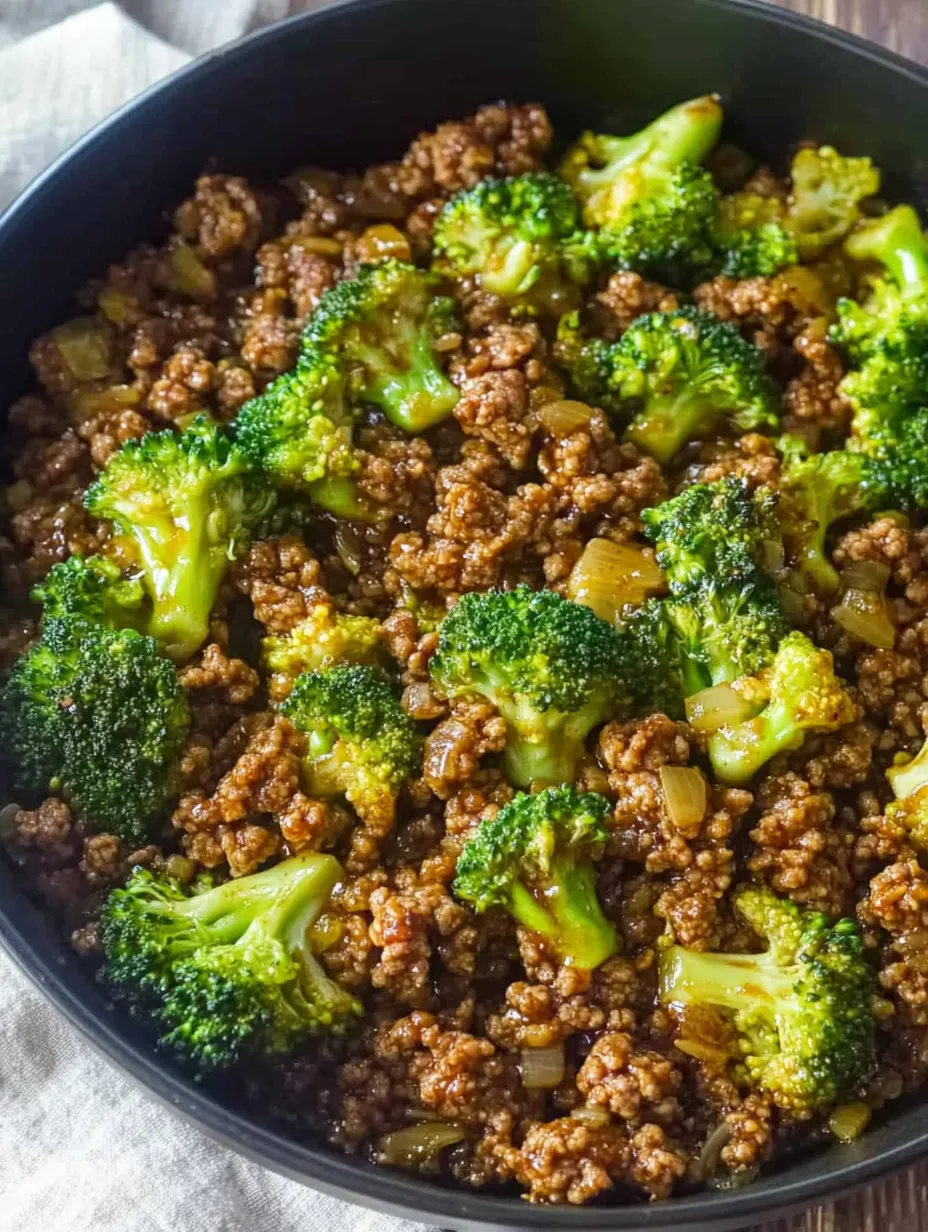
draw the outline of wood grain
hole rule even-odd
[[[864,1189],[848,1198],[816,1206],[799,1215],[771,1222],[743,1232],[928,1232],[928,1166],[926,1162]],[[869,39],[922,64],[928,64],[928,0],[768,0],[772,4],[812,17]],[[311,8],[314,0],[289,0],[290,12],[295,13]]]

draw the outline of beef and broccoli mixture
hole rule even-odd
[[[81,314],[35,341],[37,389],[11,407],[6,443],[2,744],[11,761],[1,840],[27,887],[47,905],[87,964],[180,1067],[294,1133],[389,1166],[552,1203],[664,1198],[702,1185],[739,1186],[789,1151],[856,1137],[885,1104],[923,1085],[928,1067],[928,580],[928,249],[915,210],[881,200],[879,168],[829,147],[802,146],[783,178],[721,141],[722,107],[712,96],[678,105],[635,134],[585,133],[555,162],[544,108],[496,104],[419,136],[402,159],[353,176],[304,167],[274,187],[208,173],[178,210],[166,242],[137,249],[85,293]]]

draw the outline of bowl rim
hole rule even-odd
[[[553,1222],[568,1229],[651,1229],[731,1227],[837,1196],[903,1167],[928,1152],[928,1127],[864,1160],[848,1159],[811,1176],[791,1181],[787,1165],[773,1190],[749,1186],[733,1192],[696,1194],[649,1205],[573,1207],[533,1206],[516,1198],[492,1196],[463,1189],[447,1189],[376,1165],[360,1163],[330,1148],[299,1143],[226,1106],[179,1075],[152,1050],[138,1047],[122,1030],[115,1014],[99,1013],[80,996],[75,962],[37,929],[34,939],[14,924],[0,898],[0,944],[32,985],[97,1051],[151,1095],[218,1142],[275,1172],[329,1195],[401,1218],[412,1217],[438,1225],[448,1221],[508,1230],[549,1228]],[[0,215],[0,243],[7,239],[38,201],[55,189],[60,175],[100,141],[136,121],[181,83],[208,74],[217,63],[260,54],[261,46],[287,36],[289,29],[321,25],[342,11],[378,9],[408,0],[324,0],[323,4],[247,34],[188,63],[147,88],[90,129],[37,175]],[[741,12],[760,23],[801,30],[810,39],[834,45],[928,88],[928,69],[901,55],[811,17],[771,6],[766,0],[698,0],[707,8]],[[30,901],[26,911],[45,918]]]

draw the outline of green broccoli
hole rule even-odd
[[[465,594],[442,623],[438,651],[429,664],[433,682],[448,698],[477,693],[494,703],[507,724],[507,743],[503,757],[508,778],[519,787],[573,782],[588,733],[629,704],[627,649],[619,633],[585,606],[577,605],[549,590],[535,592],[523,584],[512,590]]]
[[[886,806],[885,816],[905,829],[915,847],[921,852],[928,853],[928,739],[915,757],[896,763],[885,773],[896,798]]]
[[[710,265],[713,259],[712,232],[718,218],[718,192],[709,173],[699,165],[716,143],[724,120],[721,105],[714,96],[706,96],[675,106],[638,132],[624,138],[585,131],[566,155],[559,173],[581,198],[586,226],[599,228],[601,248],[619,267],[647,272],[677,282],[688,273]]]
[[[277,377],[262,394],[248,401],[239,411],[234,424],[235,437],[243,452],[278,484],[307,494],[314,502],[334,515],[355,520],[371,520],[372,513],[357,491],[354,476],[360,467],[352,445],[353,418],[345,403],[345,381],[328,358],[307,349],[294,370]]]
[[[874,440],[870,447],[869,467],[867,475],[869,501],[867,507],[879,507],[913,511],[928,510],[928,406],[914,410],[899,422],[893,434]]]
[[[784,454],[784,465],[781,473],[779,511],[782,536],[789,568],[810,583],[813,589],[825,593],[836,590],[839,583],[838,575],[826,552],[826,538],[832,525],[859,512],[874,510],[887,502],[888,490],[886,480],[875,461],[863,454],[841,450],[809,455],[804,448],[788,440],[780,444]]]
[[[884,216],[857,229],[846,242],[845,249],[855,260],[880,263],[885,271],[873,280],[870,296],[861,303],[846,298],[838,302],[838,320],[832,331],[833,340],[842,345],[857,368],[843,379],[840,389],[856,409],[852,426],[856,446],[866,451],[879,448],[887,436],[892,437],[909,411],[928,403],[928,250],[917,214],[910,206],[900,206]]]
[[[112,831],[131,844],[144,841],[148,824],[169,801],[176,788],[177,765],[189,728],[189,705],[173,664],[160,655],[155,640],[130,629],[117,630],[75,617],[45,617],[40,640],[15,663],[0,698],[0,730],[18,789],[34,793],[59,792],[92,827]]]
[[[409,433],[421,433],[450,415],[460,395],[442,371],[435,343],[438,337],[452,328],[452,301],[436,294],[440,279],[409,264],[391,259],[376,265],[362,266],[355,279],[343,281],[325,293],[310,318],[303,335],[303,360],[311,375],[321,366],[325,372],[336,371],[342,379],[349,407],[365,402],[379,408],[392,422]]]
[[[699,952],[676,946],[665,949],[659,959],[660,1000],[667,1006],[719,1008],[731,1016],[741,1049],[733,1075],[744,1084],[766,1092],[793,1117],[800,1119],[822,1112],[855,1093],[870,1075],[874,1062],[875,1030],[872,1002],[877,989],[856,924],[848,918],[831,924],[826,916],[801,908],[763,888],[745,886],[734,891],[734,905],[750,926],[768,945],[762,954],[723,954]]]
[[[795,155],[791,167],[791,193],[784,225],[794,237],[802,260],[810,260],[844,237],[860,219],[860,202],[876,194],[880,190],[881,175],[868,157],[844,157],[831,146],[805,147]]]
[[[85,557],[74,554],[54,565],[45,578],[31,593],[32,601],[42,605],[43,620],[72,616],[102,623],[112,628],[134,628],[144,632],[148,622],[147,603],[144,587],[137,577],[127,578],[115,563],[102,556]]]
[[[616,415],[632,415],[625,436],[664,465],[690,440],[714,433],[722,421],[729,420],[742,432],[777,425],[776,403],[764,371],[763,353],[743,338],[734,326],[699,308],[685,307],[672,312],[647,314],[634,320],[618,342],[610,344],[596,338],[580,343],[570,337],[576,323],[567,317],[560,328],[557,355],[567,369],[578,396]]]
[[[182,435],[166,430],[127,442],[110,459],[104,471],[88,489],[83,502],[92,515],[112,521],[137,554],[143,583],[153,606],[148,631],[162,643],[167,653],[180,661],[189,658],[208,636],[210,613],[229,564],[247,545],[252,530],[274,508],[274,493],[263,477],[255,473],[246,453],[203,416],[198,416]]]
[[[105,956],[104,974],[112,990],[158,1031],[160,1042],[202,1075],[245,1059],[270,1057],[290,1051],[309,1033],[344,1031],[362,1010],[354,998],[326,975],[311,950],[306,933],[325,906],[343,871],[333,856],[306,851],[266,870],[190,894],[171,878],[136,867],[125,886],[110,892],[103,907],[100,933]]]
[[[321,670],[340,664],[375,664],[382,644],[380,622],[374,619],[338,613],[329,603],[318,603],[311,608],[308,615],[285,636],[270,636],[263,639],[261,646],[261,663],[272,675],[272,694],[278,701],[288,692],[296,678],[303,672]]]
[[[518,793],[496,816],[481,823],[465,845],[458,859],[453,890],[457,896],[473,904],[480,913],[493,906],[504,908],[522,926],[544,936],[562,960],[582,970],[593,970],[618,950],[618,938],[614,926],[606,919],[597,898],[595,863],[610,835],[606,822],[611,810],[609,800],[595,793],[578,793],[570,786],[561,786],[530,795]]]
[[[360,817],[368,826],[388,828],[394,816],[396,797],[402,784],[418,770],[422,741],[416,726],[406,715],[394,690],[370,665],[345,665],[301,674],[281,707],[281,712],[309,738],[304,767],[308,790],[322,796],[344,795]]]
[[[581,230],[578,203],[571,189],[556,177],[539,171],[503,180],[488,178],[450,199],[437,219],[434,232],[435,270],[453,277],[477,275],[484,290],[533,310],[538,308],[561,312],[578,298],[578,288],[589,281],[595,270],[598,251],[594,234]]]
[[[717,778],[725,784],[740,785],[748,782],[763,765],[778,753],[799,748],[807,732],[830,732],[856,720],[861,711],[834,672],[832,654],[814,645],[803,633],[791,632],[781,641],[771,664],[755,674],[733,681],[734,690],[759,710],[755,716],[735,725],[722,727],[709,738],[709,756]]]

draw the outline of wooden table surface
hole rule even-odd
[[[879,1184],[873,1185],[848,1198],[812,1208],[802,1214],[763,1225],[749,1232],[928,1232],[928,1165],[927,1161]],[[767,0],[771,4],[810,16],[870,39],[912,59],[928,65],[928,0]],[[313,0],[289,0],[290,12],[295,13],[311,7]]]

